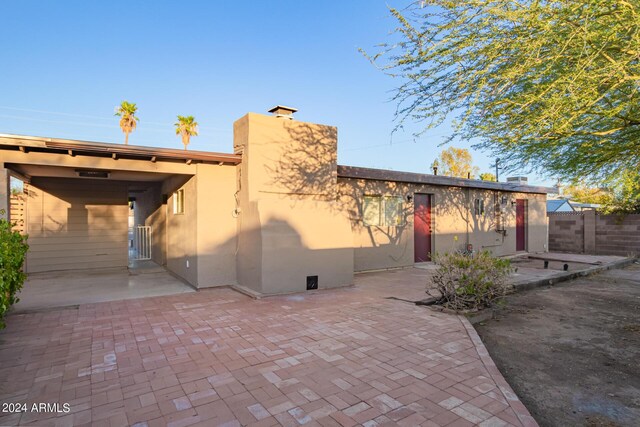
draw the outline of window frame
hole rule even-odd
[[[384,226],[392,227],[396,227],[405,225],[405,219],[402,214],[403,210],[404,198],[401,196],[390,195],[383,197],[384,201],[383,214],[383,221]],[[388,207],[387,203],[390,199],[394,199],[396,206],[397,210],[393,216],[393,223],[390,223],[388,216]]]
[[[183,215],[185,212],[185,208],[184,189],[182,188],[180,189],[179,189],[173,193],[173,214],[176,215]]]
[[[381,226],[382,222],[382,196],[378,194],[363,194],[362,209],[362,221],[365,226],[372,226],[377,227]],[[377,199],[377,223],[368,222],[367,208],[371,205],[367,203],[367,199],[372,200]]]
[[[362,204],[362,221],[364,226],[371,227],[400,227],[406,225],[406,219],[403,215],[404,205],[404,197],[395,195],[369,194],[364,194]],[[367,211],[371,204],[367,200],[372,200],[377,199],[377,221],[368,221],[372,215],[367,215]],[[389,215],[388,207],[391,199],[396,205],[396,210],[393,215]]]

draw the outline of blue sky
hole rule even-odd
[[[0,132],[120,143],[124,139],[112,111],[124,99],[138,104],[140,123],[130,138],[130,144],[182,148],[181,142],[172,129],[177,114],[195,116],[200,125],[200,136],[193,139],[189,149],[232,152],[232,122],[250,111],[262,113],[278,103],[299,108],[296,119],[338,126],[340,164],[429,173],[429,165],[443,148],[438,145],[449,132],[448,125],[430,131],[414,141],[411,133],[421,128],[419,122],[408,127],[406,132],[393,134],[395,102],[389,101],[398,82],[372,66],[357,49],[374,50],[376,45],[385,41],[395,25],[386,5],[402,7],[407,1],[374,2],[361,0],[337,1],[121,1],[64,1],[52,2],[26,0],[1,3],[0,50],[4,56],[0,70]],[[483,171],[491,171],[491,158],[473,150],[474,162]],[[551,183],[532,176],[530,182]],[[468,142],[454,145],[469,147]]]

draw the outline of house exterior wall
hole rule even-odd
[[[243,161],[238,167],[240,214],[238,225],[239,242],[237,263],[238,281],[240,285],[257,292],[272,294],[305,291],[307,276],[318,276],[319,289],[347,285],[353,280],[353,253],[350,224],[344,212],[340,209],[335,197],[337,188],[337,128],[250,113],[234,123],[234,152],[242,153]]]
[[[127,182],[122,182],[56,178],[32,178],[27,197],[27,218],[26,231],[29,235],[29,250],[27,254],[26,269],[28,273],[56,270],[69,270],[99,268],[126,268],[128,263],[128,242],[127,227],[128,211]]]
[[[227,165],[197,164],[196,195],[197,199],[196,214],[197,227],[196,244],[198,267],[197,284],[198,288],[237,284],[236,275],[237,219],[234,215],[236,185],[236,167]]]
[[[167,264],[167,205],[160,202],[145,220],[144,224],[151,227],[152,232],[151,245],[151,256],[153,261],[159,265],[163,266]]]
[[[156,243],[164,246],[164,260],[167,268],[197,288],[231,285],[237,284],[235,260],[237,221],[233,214],[235,208],[236,170],[235,166],[224,165],[198,164],[195,176],[188,178],[177,176],[164,181],[161,192],[167,196],[167,203],[161,206],[148,217],[147,222],[155,230],[161,229],[164,220],[164,241]],[[176,192],[180,189],[184,190],[184,214],[174,213],[174,200]],[[158,233],[154,231],[155,239]]]
[[[161,182],[156,183],[151,183],[146,190],[138,190],[133,193],[130,192],[129,196],[135,197],[134,206],[134,226],[145,225],[147,220],[162,202],[161,195]]]
[[[378,171],[378,175],[360,175],[356,168],[341,167],[338,178],[337,153],[337,131],[335,127],[249,113],[234,123],[234,152],[242,155],[242,162],[236,165],[177,161],[135,160],[94,155],[9,149],[0,151],[0,162],[16,165],[29,165],[42,175],[45,171],[53,176],[33,179],[49,204],[49,186],[58,183],[59,200],[73,199],[76,206],[103,196],[103,205],[123,207],[98,208],[88,214],[85,233],[72,236],[89,238],[98,231],[119,236],[114,242],[87,240],[101,247],[119,247],[117,239],[123,239],[123,251],[112,254],[112,265],[127,266],[127,193],[129,189],[139,195],[135,223],[152,226],[152,259],[196,287],[200,288],[235,284],[262,294],[274,294],[304,291],[310,276],[318,276],[319,289],[352,284],[353,272],[414,265],[413,201],[406,196],[431,194],[432,214],[432,253],[463,249],[470,243],[477,250],[487,249],[498,256],[515,254],[516,250],[516,199],[527,200],[526,251],[535,252],[547,251],[546,195],[541,193],[518,193],[516,187],[405,173],[392,175],[396,181],[389,179],[388,171]],[[370,226],[363,223],[364,195],[395,196],[401,198],[401,223],[393,226]],[[111,178],[87,189],[87,180],[72,178],[75,167],[112,170]],[[56,244],[53,240],[37,242],[32,257],[38,269],[48,268],[38,255],[38,245]],[[184,193],[184,213],[173,212],[175,192],[182,189]],[[34,206],[35,220],[44,221],[46,208]],[[147,183],[128,188],[124,178],[133,181],[136,176]],[[484,213],[474,212],[475,199],[484,201]],[[0,191],[7,171],[0,167]],[[519,190],[542,192],[544,188],[525,187]],[[105,266],[88,259],[83,265]],[[70,178],[54,178],[58,172]],[[49,222],[61,223],[61,217]]]
[[[151,227],[151,259],[159,265],[166,265],[166,204],[163,204],[162,197],[162,182],[151,183],[145,191],[136,189],[132,194],[130,188],[130,196],[135,197],[134,206],[134,228],[140,225]],[[136,187],[140,187],[139,183]]]
[[[167,212],[166,217],[166,256],[167,260],[166,265],[168,269],[194,286],[198,286],[197,275],[198,262],[197,253],[197,190],[196,183],[197,177],[193,176],[183,183],[182,177],[170,178],[163,183],[163,193],[169,195],[166,207]],[[176,191],[180,189],[184,190],[184,213],[174,213],[173,205]]]
[[[546,250],[547,225],[546,220],[546,194],[529,194],[467,188],[422,185],[390,181],[338,178],[338,196],[341,206],[348,214],[352,224],[355,272],[377,269],[409,266],[414,264],[413,201],[409,202],[406,197],[418,193],[431,194],[432,212],[432,252],[446,252],[466,248],[467,243],[472,244],[475,250],[487,249],[497,256],[516,254],[515,227],[515,199],[524,199],[528,200],[527,235],[527,251],[532,252],[541,252]],[[366,226],[363,221],[363,195],[398,196],[404,200],[402,211],[403,224],[398,226]],[[506,234],[496,232],[496,197],[502,208],[502,220]],[[484,200],[485,211],[483,215],[475,215],[473,202],[476,198]],[[507,197],[507,203],[502,205],[502,196]]]

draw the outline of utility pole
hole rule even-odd
[[[495,170],[496,182],[499,182],[499,169],[502,169],[499,166],[500,159],[498,158],[496,158],[495,166]]]

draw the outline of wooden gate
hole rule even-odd
[[[13,230],[20,232],[21,234],[25,234],[26,230],[26,187],[24,193],[18,194],[11,194],[10,199],[9,221],[13,224]]]

